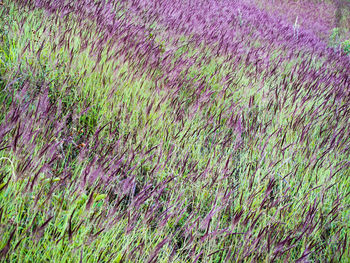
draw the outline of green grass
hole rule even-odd
[[[132,59],[109,58],[120,46],[112,41],[105,43],[99,62],[97,52],[89,50],[103,35],[91,21],[77,22],[75,17],[58,18],[54,15],[46,16],[42,10],[30,11],[4,0],[5,8],[2,12],[0,53],[1,103],[0,120],[4,123],[14,99],[21,94],[22,83],[30,84],[24,100],[17,98],[19,104],[30,101],[26,118],[38,132],[38,136],[27,141],[19,139],[20,150],[4,149],[0,151],[1,176],[0,189],[0,249],[4,248],[13,232],[6,260],[10,262],[136,262],[146,262],[161,241],[169,235],[174,239],[157,253],[159,262],[167,262],[174,245],[178,243],[180,248],[172,260],[176,262],[191,262],[190,251],[195,255],[203,252],[202,262],[223,262],[229,247],[235,248],[239,259],[247,252],[242,250],[252,245],[262,231],[276,227],[275,239],[284,238],[293,233],[302,237],[291,251],[291,259],[296,260],[310,243],[315,242],[326,247],[320,254],[314,253],[309,260],[328,262],[349,230],[349,168],[343,169],[332,177],[331,173],[348,160],[348,154],[341,145],[325,155],[320,143],[325,139],[321,129],[348,129],[349,122],[339,123],[333,112],[343,105],[332,106],[333,96],[330,100],[325,96],[330,89],[312,91],[313,98],[305,102],[301,100],[309,91],[305,86],[297,92],[289,85],[277,95],[276,90],[283,85],[283,76],[292,81],[291,71],[301,62],[296,59],[283,65],[276,74],[267,80],[251,75],[255,68],[240,63],[235,72],[234,84],[224,86],[223,80],[231,71],[224,55],[214,57],[210,46],[199,50],[190,46],[177,49],[178,58],[204,54],[212,59],[205,65],[194,64],[183,77],[187,82],[177,89],[167,89],[165,82],[155,83],[156,77],[149,77],[151,73],[163,75],[163,69],[147,69],[136,77],[138,67]],[[133,200],[130,196],[121,201],[123,194],[118,184],[122,176],[106,187],[100,186],[101,179],[80,187],[86,168],[93,162],[92,169],[98,169],[101,162],[94,160],[111,155],[129,164],[130,170],[123,171],[130,177],[133,173],[140,189],[148,183],[153,187],[173,176],[177,177],[165,188],[140,205],[139,210],[132,208]],[[234,214],[240,211],[246,219],[245,225],[242,219],[231,231],[248,234],[201,241],[206,232],[231,227]],[[39,154],[47,145],[64,140],[59,151],[62,156],[53,163],[55,174],[39,170],[51,160],[48,154]],[[41,94],[46,93],[53,107],[47,122],[33,117]],[[190,241],[175,230],[188,226],[189,216],[195,209],[199,219],[197,228],[191,229],[196,247],[185,247]],[[225,202],[223,194],[227,190],[236,189],[230,198],[231,206],[225,210],[217,211],[212,218],[210,228],[199,224],[213,208]],[[314,223],[319,222],[314,231],[303,237],[302,225],[315,200],[320,202]],[[163,227],[158,227],[158,212],[148,213],[153,206],[165,202],[172,214]],[[240,140],[237,129],[229,125],[231,119],[241,119],[244,125]],[[3,142],[12,143],[16,133],[16,126],[5,136]],[[202,77],[207,85],[199,95],[195,86]],[[275,254],[271,251],[261,255],[261,262],[272,260]],[[86,37],[87,48],[81,52],[82,41],[76,36],[79,32]],[[113,209],[119,202],[120,208],[118,220],[112,220]],[[191,181],[194,171],[205,174],[199,180]],[[166,51],[168,47],[160,35],[155,38]],[[83,154],[84,147],[76,147],[82,143],[95,150]],[[272,205],[274,198],[283,200],[268,210],[262,207]],[[56,135],[54,126],[61,122],[64,128]],[[343,259],[350,257],[346,239]],[[320,115],[317,120],[311,114],[318,106]],[[176,211],[187,210],[181,218],[176,218]],[[316,68],[323,62],[315,59],[311,64]],[[130,218],[138,218],[133,226],[129,224]],[[233,174],[227,177],[226,165]],[[302,139],[302,129],[309,129]],[[94,133],[106,125],[98,136]],[[276,58],[284,52],[276,50]],[[55,110],[61,102],[61,112]],[[271,185],[271,194],[265,199]],[[36,51],[43,45],[39,56]],[[301,97],[293,101],[294,94]],[[106,158],[111,164],[116,160]],[[251,255],[246,261],[254,260]],[[144,155],[150,149],[152,154]],[[221,251],[209,257],[212,252]],[[116,131],[112,137],[110,130]]]

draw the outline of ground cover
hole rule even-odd
[[[296,28],[290,17],[275,18],[267,1],[262,7],[251,1],[85,1],[3,1],[1,8],[1,36],[0,73],[1,77],[0,150],[1,173],[0,194],[0,245],[2,260],[22,262],[64,261],[101,262],[225,262],[254,261],[345,262],[349,259],[349,119],[350,58],[343,49],[334,48],[324,36],[333,32],[327,19],[319,21],[324,30],[309,30],[310,20]],[[328,8],[331,4],[325,1],[321,7]]]

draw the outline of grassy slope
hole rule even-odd
[[[71,17],[62,19],[44,15],[43,11],[38,10],[25,13],[21,7],[5,2],[6,8],[10,8],[3,23],[7,24],[3,33],[1,63],[3,113],[2,124],[7,124],[11,131],[5,135],[1,147],[12,146],[1,151],[4,176],[1,187],[1,245],[6,251],[8,239],[12,253],[6,253],[9,261],[79,260],[95,262],[98,258],[119,262],[124,254],[131,260],[146,261],[164,237],[173,238],[159,252],[159,261],[166,261],[175,244],[179,247],[173,261],[188,261],[192,244],[200,244],[194,250],[192,261],[202,250],[204,257],[221,248],[226,249],[210,259],[216,261],[225,257],[229,247],[243,248],[236,255],[241,259],[262,233],[261,244],[270,238],[275,250],[268,252],[262,249],[261,256],[268,261],[277,255],[280,260],[289,256],[294,260],[302,256],[306,248],[313,250],[312,243],[323,246],[322,253],[313,253],[309,259],[329,261],[332,254],[349,256],[346,238],[349,226],[349,177],[347,144],[348,138],[338,138],[337,146],[325,153],[332,141],[319,144],[324,139],[341,131],[349,133],[349,123],[346,118],[348,101],[344,100],[333,105],[328,96],[331,88],[312,90],[310,100],[301,100],[308,92],[307,83],[297,92],[293,86],[299,79],[290,73],[299,62],[292,60],[290,66],[263,80],[249,75],[252,70],[242,64],[233,81],[235,85],[227,86],[222,79],[231,72],[225,65],[216,70],[226,57],[213,57],[211,49],[204,47],[201,53],[207,55],[211,62],[204,66],[196,65],[190,69],[194,79],[205,78],[207,85],[197,100],[200,106],[196,106],[195,89],[191,90],[191,79],[185,87],[167,89],[165,81],[157,83],[149,74],[163,75],[162,68],[151,69],[133,80],[139,66],[134,67],[132,59],[108,60],[109,52],[104,48],[99,62],[88,52],[95,39],[93,22],[87,21],[82,25]],[[229,204],[212,216],[210,229],[204,226],[193,229],[194,243],[174,230],[191,226],[189,216],[199,216],[199,222],[228,199]],[[137,208],[133,197],[150,183],[154,187],[172,177],[176,177]],[[203,245],[200,240],[206,231],[215,232],[216,227],[237,232],[247,232],[245,236],[207,238]],[[109,165],[117,159],[122,163],[124,172],[103,187],[103,174],[113,173]],[[22,125],[13,117],[17,108],[26,114],[18,118],[28,124],[23,133],[38,130],[37,137],[16,139]],[[102,179],[81,186],[87,166],[99,172]],[[281,241],[291,236],[296,240],[290,253],[277,254]],[[54,152],[57,147],[60,156],[53,161],[52,170],[40,170],[43,165],[51,160],[50,148]],[[43,106],[41,119],[36,117],[34,105],[43,103],[47,96],[53,107]],[[166,202],[170,217],[161,228],[162,217],[152,205],[164,212]],[[89,45],[85,51],[77,52],[83,44],[76,35],[81,31]],[[123,190],[123,182],[130,177],[136,189]],[[112,42],[103,44],[113,51],[121,47]],[[144,243],[142,253],[136,249],[133,260],[130,248],[135,248]],[[189,52],[178,49],[189,57],[199,53],[195,49]],[[277,93],[278,88],[284,85],[285,78],[292,83]],[[232,225],[232,218],[241,212],[237,225]],[[105,124],[109,125],[99,135],[95,132]],[[18,104],[13,103],[12,92],[18,95]],[[70,35],[62,35],[66,28],[72,28]],[[261,252],[246,256],[250,261]],[[116,221],[110,222],[111,214],[118,216]],[[63,36],[70,41],[64,41],[55,48]],[[21,93],[22,84],[28,84],[28,88]],[[186,210],[180,218],[176,216],[182,209]],[[223,194],[231,190],[233,195],[228,197]],[[120,206],[117,211],[112,211],[117,202]],[[196,174],[201,175],[201,180],[195,180]],[[83,142],[87,147],[75,147]],[[22,105],[29,100],[28,108]],[[36,52],[42,44],[40,55]],[[61,131],[57,126],[62,121]]]

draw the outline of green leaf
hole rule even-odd
[[[105,198],[106,198],[107,195],[105,194],[100,194],[95,197],[95,202],[96,202]]]
[[[3,183],[1,184],[0,185],[0,192],[7,184],[8,183]]]

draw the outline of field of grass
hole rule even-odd
[[[3,0],[0,4],[0,261],[13,262],[350,262],[350,74],[349,9],[344,9],[337,29],[332,21],[337,12],[334,2],[310,0],[236,0],[75,0]]]

